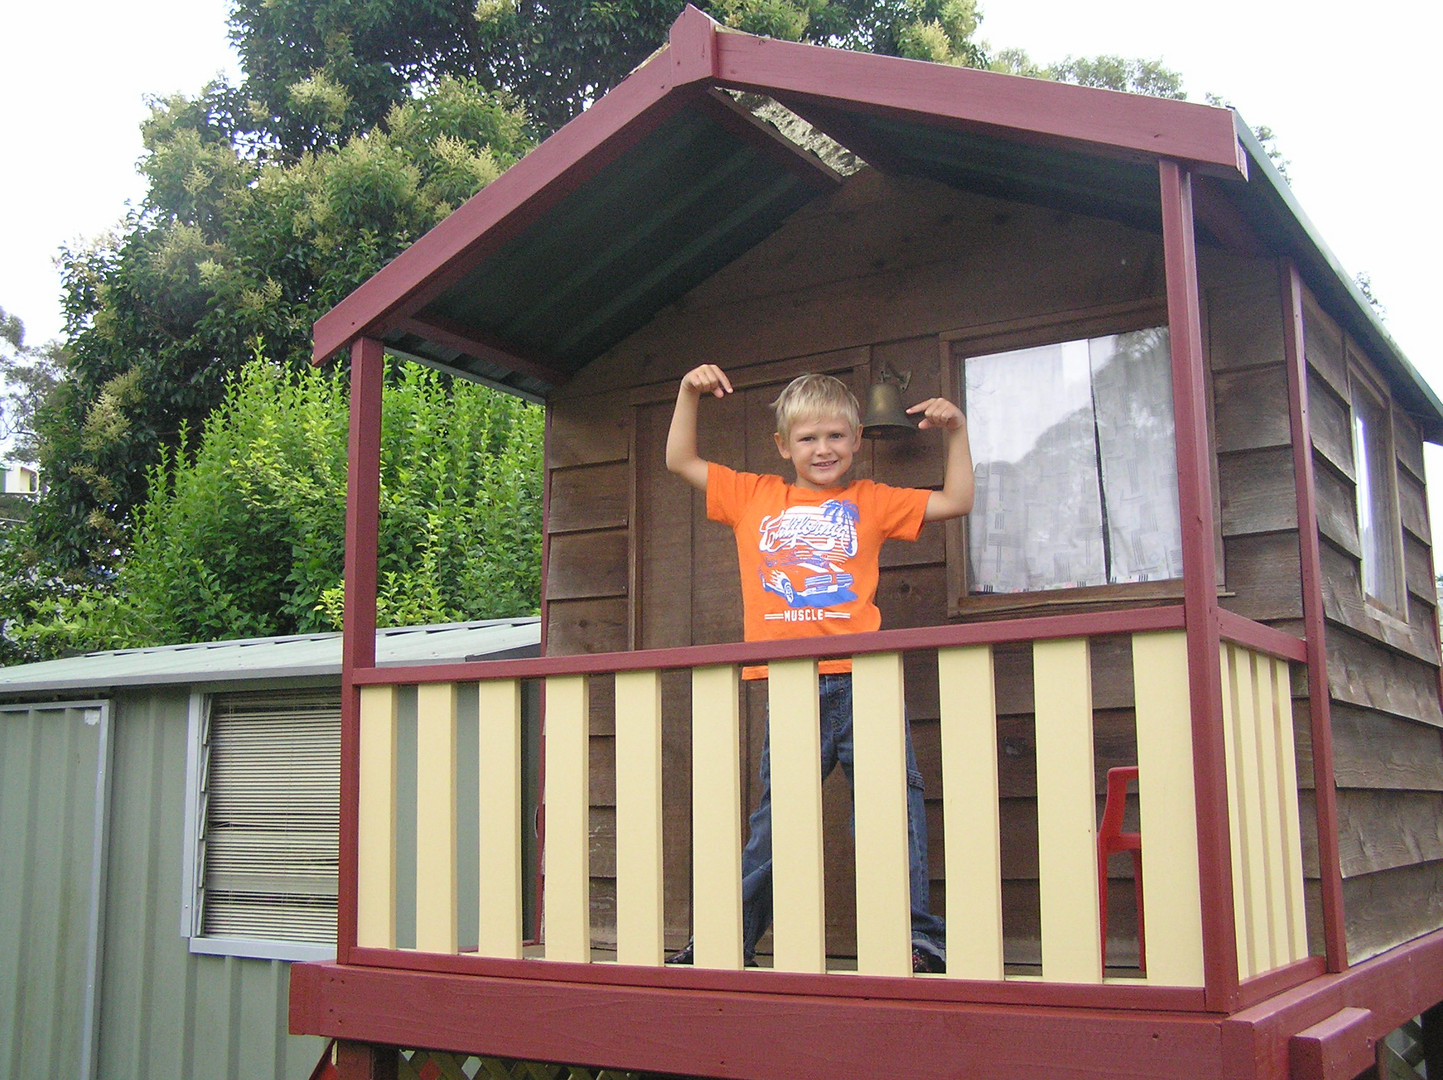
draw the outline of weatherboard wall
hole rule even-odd
[[[945,349],[957,339],[1028,340],[1071,321],[1083,326],[1155,302],[1163,293],[1160,238],[1115,222],[963,193],[930,182],[863,171],[836,193],[797,212],[778,233],[711,278],[581,373],[550,402],[547,647],[551,654],[738,641],[742,622],[733,542],[727,530],[706,520],[703,500],[664,469],[664,444],[678,379],[696,363],[715,362],[727,369],[739,391],[723,401],[703,401],[698,436],[702,456],[757,471],[783,471],[772,443],[769,402],[790,377],[813,369],[838,374],[863,398],[883,365],[912,374],[907,400],[957,392]],[[1332,695],[1338,704],[1341,840],[1349,951],[1356,959],[1443,924],[1443,912],[1408,898],[1436,895],[1440,758],[1419,725],[1438,724],[1438,654],[1418,428],[1398,409],[1395,430],[1409,610],[1404,624],[1365,617],[1359,584],[1347,404],[1320,367],[1318,331],[1310,330],[1309,365]],[[1227,609],[1301,636],[1304,613],[1283,331],[1285,308],[1278,261],[1254,250],[1229,252],[1203,243],[1198,259],[1211,406],[1220,603]],[[1036,792],[1032,761],[1030,661],[1004,650],[999,655],[999,750],[1010,959],[1028,963],[1036,954]],[[878,596],[885,627],[931,625],[984,613],[958,610],[960,530],[929,526],[916,544],[887,544]],[[689,689],[664,682],[668,939],[684,940],[689,919]],[[592,698],[593,908],[603,945],[614,894],[614,784],[610,688],[597,679]],[[1098,792],[1106,767],[1133,761],[1132,698],[1122,645],[1096,655]],[[909,665],[908,707],[928,797],[935,908],[943,896],[935,690],[920,665]],[[840,952],[851,947],[851,856],[845,787],[839,776],[827,786],[829,943]],[[940,442],[924,435],[904,444],[867,443],[855,471],[895,485],[934,486],[941,482]],[[743,693],[748,806],[755,804],[765,695],[754,686]],[[1312,785],[1305,686],[1294,689],[1305,787]],[[1129,880],[1111,883],[1121,902],[1120,956],[1131,949]],[[1316,891],[1309,919],[1315,953],[1322,950]],[[1309,874],[1318,874],[1316,834],[1307,832]],[[1401,756],[1412,764],[1399,776],[1382,764]],[[1311,793],[1304,793],[1304,821],[1312,820]]]
[[[550,654],[740,641],[741,613],[734,542],[728,530],[706,520],[704,501],[663,467],[664,445],[678,381],[695,364],[710,361],[726,368],[738,392],[702,403],[699,431],[701,456],[755,471],[784,471],[772,441],[771,401],[791,377],[810,370],[837,374],[862,398],[884,364],[912,375],[907,400],[957,393],[948,356],[952,338],[967,331],[1016,338],[1056,332],[1053,326],[1142,317],[1157,308],[1163,290],[1160,237],[1113,222],[957,192],[940,184],[865,171],[836,193],[798,212],[779,232],[709,280],[583,372],[550,401],[547,627]],[[999,650],[999,756],[1009,961],[1038,961],[1037,833],[1030,653],[1024,648]],[[883,548],[878,600],[886,627],[938,625],[952,617],[960,529],[931,524],[916,543],[890,542]],[[690,737],[686,680],[664,681],[667,875],[666,922],[670,942],[684,941],[688,929]],[[604,945],[614,894],[611,688],[594,679],[592,703],[592,895],[594,924]],[[1135,761],[1130,660],[1125,643],[1102,643],[1094,652],[1099,794],[1106,768]],[[908,661],[908,710],[927,793],[934,910],[943,904],[938,690],[932,665]],[[829,949],[845,955],[853,945],[852,860],[846,785],[838,773],[824,789]],[[941,439],[926,433],[904,443],[864,443],[855,473],[902,486],[937,486],[942,480]],[[744,688],[746,811],[756,804],[764,718],[764,683]],[[1135,956],[1129,879],[1112,882],[1119,899],[1115,957]]]
[[[1362,377],[1383,385],[1368,355],[1305,292],[1303,307],[1304,338],[1325,616],[1343,903],[1350,959],[1355,962],[1443,925],[1443,712],[1440,708],[1437,602],[1420,430],[1389,391],[1395,496],[1402,537],[1404,590],[1401,611],[1385,612],[1364,597],[1360,568],[1362,556],[1356,504],[1360,495],[1352,451],[1351,380]]]

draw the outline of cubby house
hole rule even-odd
[[[292,1030],[340,1038],[343,1076],[384,1069],[401,1047],[647,1072],[738,1078],[1043,1075],[1349,1077],[1371,1066],[1380,1038],[1417,1014],[1436,1047],[1443,987],[1443,753],[1438,626],[1421,445],[1443,437],[1443,410],[1318,237],[1247,127],[1225,109],[751,37],[688,8],[656,55],[318,322],[316,361],[349,351],[353,392],[338,958],[292,969]],[[734,540],[661,460],[678,379],[705,360],[724,366],[738,392],[701,404],[702,455],[746,469],[781,472],[768,402],[798,372],[836,373],[865,401],[874,383],[904,384],[906,402],[943,393],[967,411],[976,464],[977,504],[968,518],[883,549],[879,633],[743,645]],[[383,670],[373,660],[379,387],[385,352],[543,402],[547,412],[543,657]],[[776,819],[776,921],[758,970],[742,968],[738,866],[769,701]],[[905,854],[903,714],[910,720],[927,794],[932,902],[950,929],[946,975],[911,973]],[[458,932],[457,687],[478,695],[480,776],[480,923]],[[834,655],[854,660],[856,784],[817,783],[815,664]],[[935,431],[866,443],[856,472],[896,485],[938,486],[943,456]],[[1140,887],[1131,860],[1097,858],[1108,772],[1136,767],[1122,828],[1141,837]],[[400,813],[393,760],[400,702],[414,696],[417,805]],[[545,688],[542,774],[522,768],[519,699],[536,683]],[[540,900],[523,903],[522,834],[543,831]],[[397,867],[397,821],[415,822],[414,867]],[[697,966],[664,966],[664,955],[695,934]],[[544,814],[522,821],[523,791],[542,785]],[[739,666],[766,661],[770,680],[742,684]]]

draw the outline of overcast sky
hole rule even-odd
[[[1275,129],[1298,201],[1348,272],[1366,271],[1387,311],[1386,326],[1425,378],[1443,393],[1443,355],[1425,314],[1437,307],[1443,216],[1435,190],[1440,161],[1434,50],[1443,32],[1440,5],[1409,0],[1377,0],[1364,4],[1322,0],[1306,5],[1268,0],[1215,0],[1199,5],[1127,0],[982,0],[981,36],[996,47],[1021,46],[1038,62],[1106,52],[1157,60],[1178,71],[1193,101],[1212,91],[1233,103],[1249,123]],[[135,170],[145,95],[197,91],[221,70],[238,71],[226,37],[227,0],[76,0],[68,5],[8,3],[0,14],[0,40],[7,44],[0,80],[6,160],[0,174],[5,220],[0,268],[0,307],[23,318],[32,345],[58,335],[61,325],[54,257],[60,244],[94,237],[112,227],[144,190]],[[1431,473],[1443,478],[1443,455],[1430,447]]]

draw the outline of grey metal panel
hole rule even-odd
[[[321,1052],[323,1040],[286,1033],[289,967],[285,962],[191,955],[179,928],[188,694],[182,687],[119,696],[114,707],[110,837],[97,1075],[106,1078],[146,1078],[150,1080],[226,1080],[238,1077],[308,1078]]]
[[[177,645],[94,653],[83,656],[0,669],[0,695],[268,678],[294,678],[318,675],[340,675],[342,641],[339,632],[309,635]],[[386,629],[377,631],[377,661],[380,666],[460,661],[466,657],[496,655],[535,655],[540,639],[539,619],[533,617],[419,627]]]
[[[101,747],[100,706],[93,703],[38,706],[0,710],[0,1070],[7,1076],[84,1076],[88,1054],[86,1025],[88,932],[95,880],[96,779]]]

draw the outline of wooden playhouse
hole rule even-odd
[[[1320,240],[1243,122],[1223,109],[751,37],[688,8],[653,58],[318,322],[317,361],[349,349],[353,388],[338,959],[292,969],[291,1028],[342,1039],[341,1073],[383,1071],[400,1047],[670,1074],[743,1078],[1028,1076],[1349,1077],[1371,1066],[1381,1036],[1421,1013],[1435,1068],[1443,981],[1443,754],[1438,625],[1421,445],[1443,437],[1443,410]],[[702,455],[754,471],[779,471],[768,401],[798,372],[831,371],[865,397],[874,382],[905,384],[906,401],[945,393],[969,413],[979,495],[970,517],[883,550],[880,633],[743,645],[734,540],[661,460],[678,378],[703,360],[724,365],[739,392],[702,405]],[[542,659],[380,670],[373,641],[381,357],[388,351],[546,403],[548,421]],[[738,864],[769,699],[776,813],[777,918],[761,971],[741,966]],[[933,903],[950,925],[947,974],[911,974],[904,844],[903,712],[909,717],[927,790]],[[470,682],[479,696],[481,915],[475,934],[458,932],[455,697]],[[854,820],[843,783],[816,784],[815,667],[820,654],[853,657],[858,741]],[[940,484],[940,443],[922,432],[866,445],[856,471],[896,485]],[[1141,837],[1140,885],[1129,860],[1097,858],[1108,772],[1138,768],[1121,828]],[[414,693],[418,805],[398,814],[395,776],[398,700]],[[518,700],[538,681],[546,700],[542,775],[522,769]],[[544,832],[544,879],[537,904],[524,903],[521,836]],[[664,953],[696,934],[698,966],[664,967]],[[415,867],[398,868],[396,828],[414,820]],[[398,925],[397,880],[416,883],[412,923]],[[526,786],[544,784],[544,814],[521,820]],[[770,680],[741,684],[739,666],[769,660]]]

